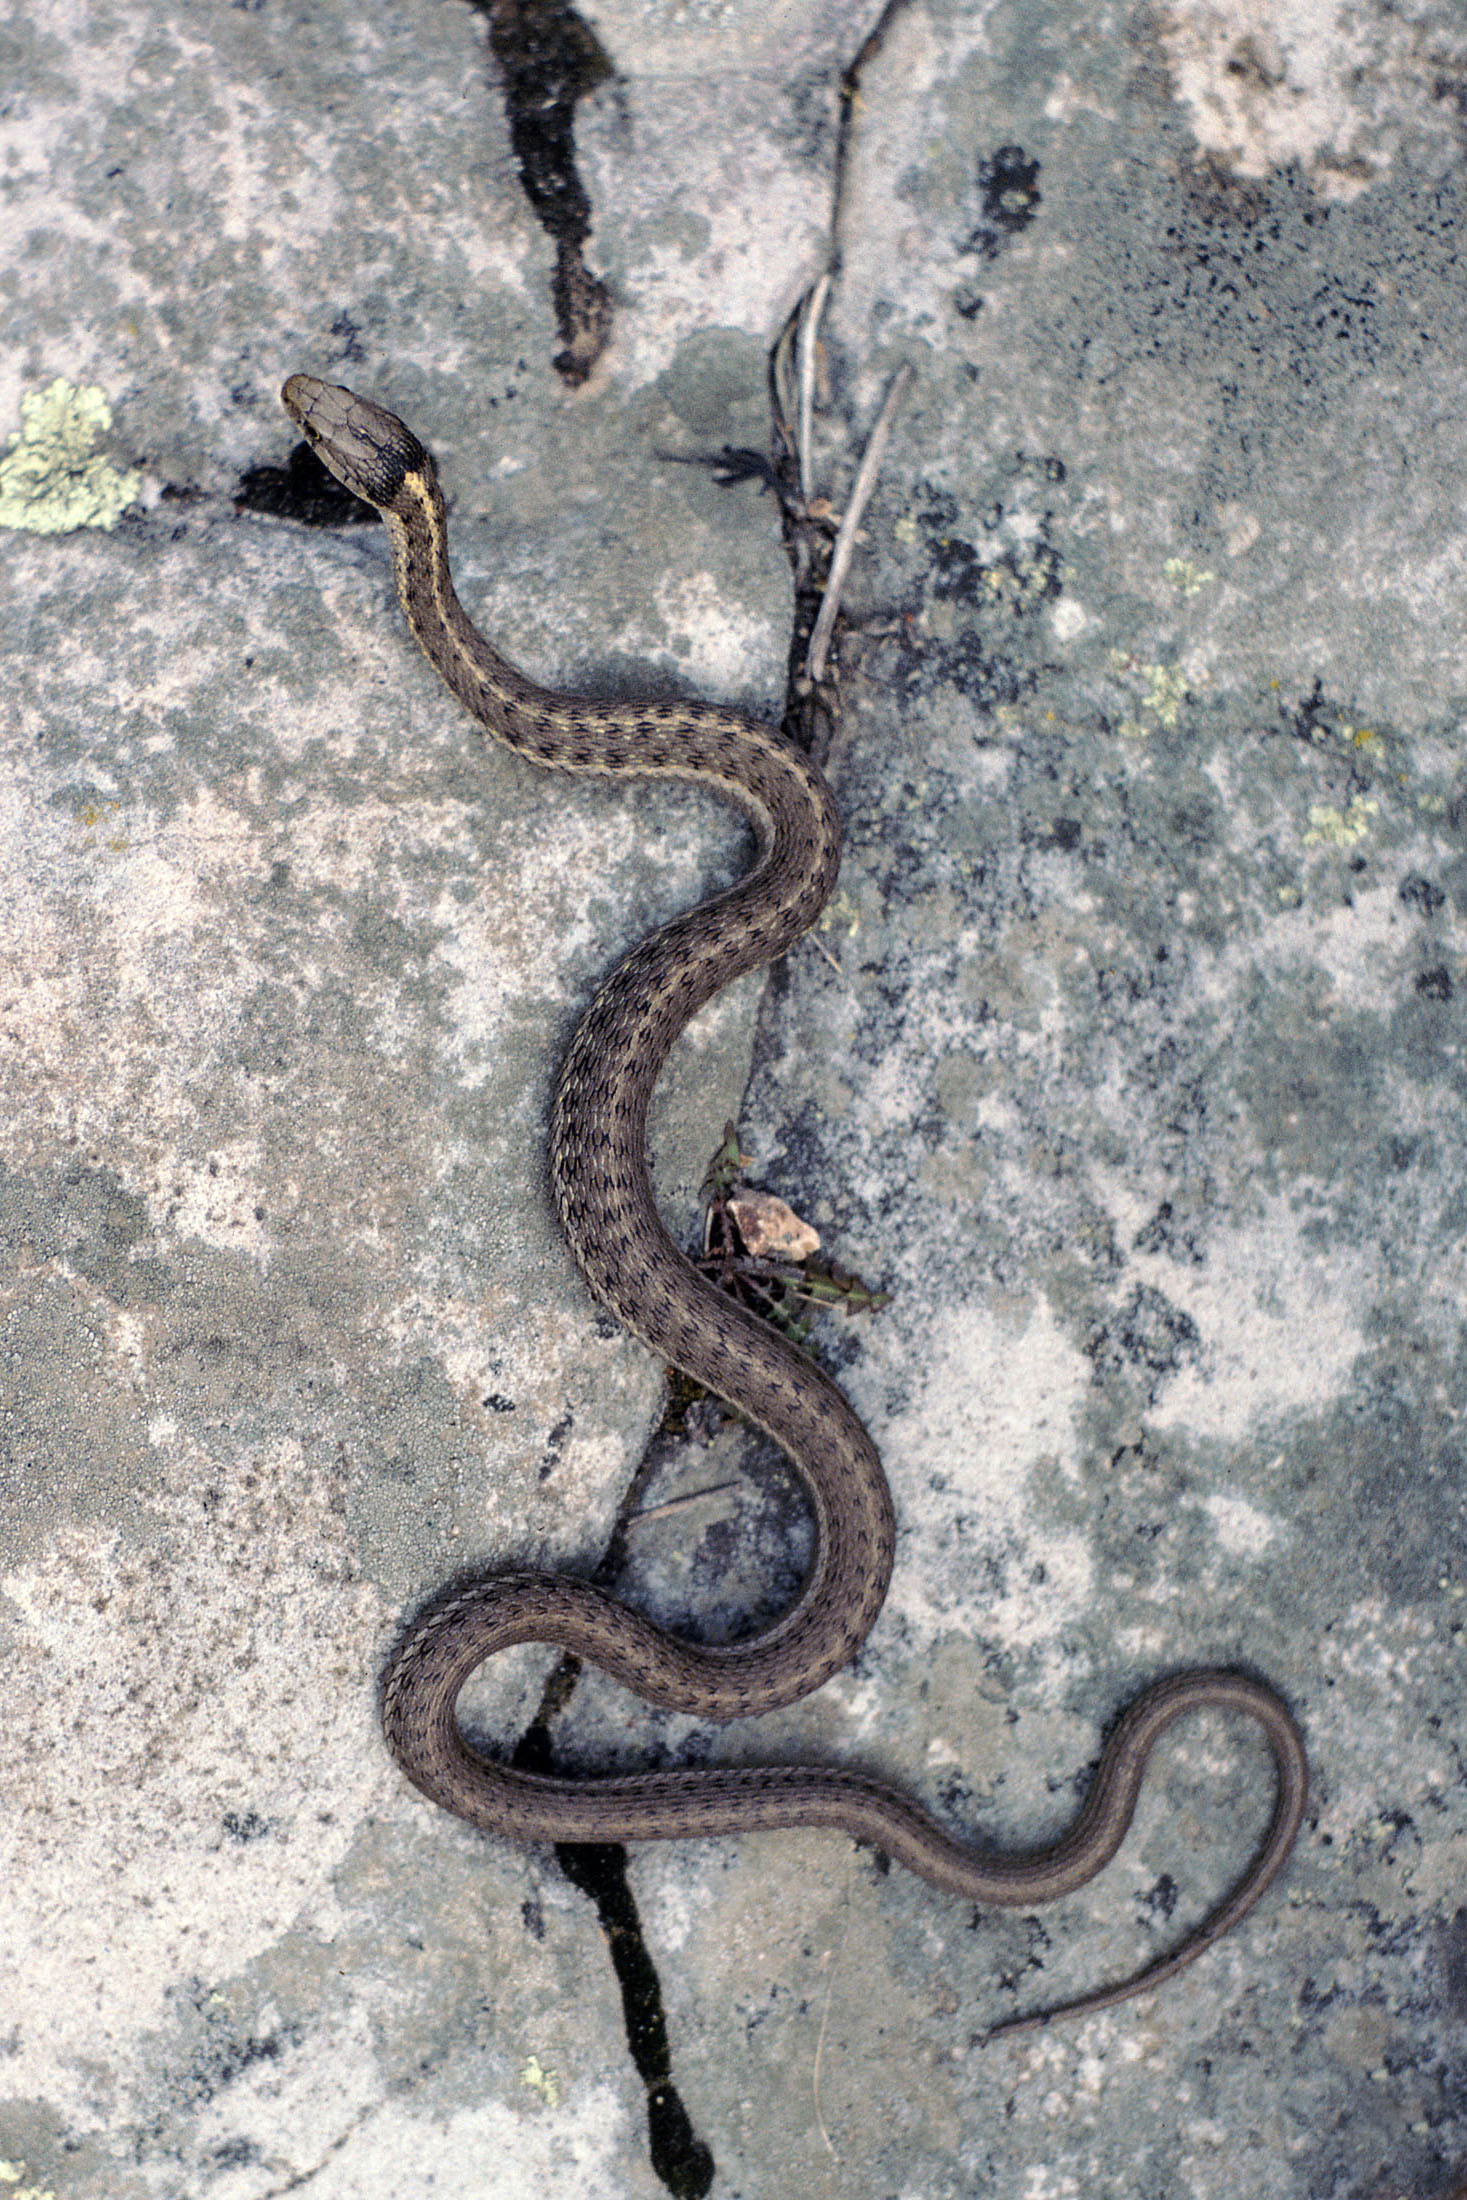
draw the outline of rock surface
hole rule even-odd
[[[514,109],[481,13],[425,1],[226,8],[121,5],[8,25],[0,600],[11,691],[3,738],[0,1597],[5,1810],[0,2190],[65,2200],[546,2194],[1157,2200],[1437,2200],[1466,2156],[1463,1394],[1467,305],[1460,280],[1467,48],[1450,7],[1085,9],[1072,0],[761,1],[519,7],[550,91]],[[1288,1875],[1237,1933],[1164,1993],[1032,2040],[979,2044],[989,2023],[1130,1970],[1178,1937],[1239,1870],[1266,1817],[1269,1761],[1252,1735],[1198,1720],[1165,1751],[1118,1863],[1053,1912],[976,1917],[837,1838],[787,1835],[643,1851],[630,1864],[642,2074],[594,1905],[549,1854],[488,1845],[411,1794],[379,1746],[374,1687],[401,1619],[451,1572],[503,1560],[592,1569],[664,1409],[662,1374],[590,1305],[558,1241],[543,1179],[552,1072],[600,973],[659,920],[740,868],[741,832],[695,794],[552,782],[483,743],[408,640],[381,538],[292,477],[279,382],[297,367],[352,383],[402,411],[439,457],[465,600],[530,671],[598,693],[699,692],[779,714],[792,591],[775,498],[701,462],[771,445],[767,360],[791,309],[829,263],[813,485],[838,509],[893,371],[914,366],[851,575],[832,773],[849,832],[837,902],[773,978],[734,987],[686,1037],[659,1099],[657,1181],[680,1237],[728,1117],[773,1189],[892,1304],[819,1337],[887,1460],[902,1530],[892,1597],[857,1667],[758,1734],[694,1731],[586,1680],[555,1735],[568,1764],[812,1753],[882,1767],[961,1825],[1021,1846],[1065,1824],[1106,1721],[1152,1676],[1193,1661],[1246,1663],[1286,1692],[1307,1728],[1317,1789]],[[620,1580],[672,1624],[726,1634],[788,1598],[808,1533],[780,1469],[699,1408],[657,1440]],[[476,1688],[468,1713],[511,1739],[534,1709],[547,1661],[526,1654]],[[604,284],[605,328],[565,325]]]

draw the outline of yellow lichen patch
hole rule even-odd
[[[1128,716],[1120,721],[1119,730],[1124,737],[1144,740],[1158,725],[1168,730],[1176,730],[1182,706],[1192,684],[1186,671],[1180,667],[1141,662],[1126,652],[1114,649],[1108,652],[1112,671],[1135,687],[1139,685],[1138,710],[1150,717]]]
[[[76,813],[77,821],[86,833],[82,845],[89,850],[97,846],[96,829],[107,827],[111,819],[121,811],[122,805],[116,802],[100,803],[87,802],[81,805]],[[105,846],[112,852],[125,852],[131,844],[125,830],[118,829],[105,838]]]
[[[1165,578],[1180,590],[1185,597],[1190,598],[1195,596],[1216,577],[1212,571],[1195,566],[1190,560],[1174,557],[1164,562],[1163,571]]]
[[[1379,812],[1379,803],[1372,798],[1352,797],[1344,810],[1322,804],[1311,804],[1309,812],[1310,824],[1303,836],[1304,846],[1332,845],[1343,849],[1354,846],[1369,834],[1371,818]]]
[[[85,527],[112,528],[123,510],[141,494],[141,476],[135,471],[120,472],[97,447],[112,426],[112,414],[104,393],[99,387],[76,387],[59,377],[44,390],[21,398],[22,428],[0,460],[0,527],[51,535]]]
[[[991,566],[981,568],[982,584],[991,598],[1016,612],[1042,602],[1050,592],[1055,576],[1055,564],[1051,554],[1016,554],[1010,559],[1003,559]]]
[[[1178,668],[1145,663],[1140,669],[1147,688],[1140,707],[1155,714],[1159,723],[1170,730],[1175,728],[1179,719],[1181,706],[1187,695],[1188,683],[1186,675]]]
[[[543,2067],[535,2056],[530,2056],[521,2068],[520,2077],[523,2085],[539,2094],[547,2106],[553,2108],[558,2105],[561,2093],[561,2081],[558,2073]]]

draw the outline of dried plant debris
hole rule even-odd
[[[820,1248],[819,1234],[775,1194],[756,1190],[730,1192],[726,1207],[749,1256],[803,1262]]]
[[[832,1260],[818,1258],[820,1239],[815,1229],[778,1196],[748,1183],[745,1173],[754,1158],[741,1152],[735,1127],[731,1122],[711,1162],[702,1190],[706,1204],[701,1271],[742,1304],[801,1344],[807,1339],[817,1313],[828,1307],[851,1313],[876,1311],[889,1303],[889,1294],[874,1289]]]

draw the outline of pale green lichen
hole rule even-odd
[[[1017,553],[990,566],[980,568],[982,584],[991,598],[1016,612],[1043,601],[1052,590],[1055,577],[1055,562],[1052,554],[1042,552],[1038,554]]]
[[[1174,557],[1164,562],[1163,571],[1165,578],[1180,590],[1185,597],[1191,598],[1198,594],[1204,586],[1213,581],[1216,576],[1211,570],[1198,568],[1190,560]]]
[[[553,2108],[558,2105],[561,2092],[561,2081],[558,2073],[542,2066],[536,2057],[530,2056],[522,2066],[520,2076],[522,2084],[540,2095],[547,2107]]]
[[[1142,709],[1153,713],[1160,724],[1173,731],[1178,723],[1182,704],[1188,693],[1188,678],[1181,669],[1154,664],[1144,664],[1139,668],[1147,687],[1141,705]]]
[[[59,377],[45,389],[21,398],[22,428],[0,460],[0,527],[51,535],[85,527],[113,528],[122,511],[140,495],[142,481],[137,471],[120,472],[97,447],[113,425],[105,393],[96,386],[78,387]]]
[[[841,888],[834,894],[821,913],[816,930],[827,932],[841,932],[853,937],[860,929],[860,905]]]
[[[1124,737],[1144,740],[1158,725],[1170,731],[1178,726],[1182,706],[1194,682],[1182,667],[1139,662],[1127,652],[1112,648],[1108,656],[1113,673],[1125,679],[1134,687],[1139,684],[1138,710],[1150,718],[1127,716],[1120,721],[1119,730]]]
[[[1354,846],[1367,836],[1370,830],[1370,819],[1380,811],[1376,799],[1356,796],[1343,810],[1325,804],[1311,804],[1309,812],[1310,826],[1303,836],[1304,846],[1330,845],[1344,849]]]

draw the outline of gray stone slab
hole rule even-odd
[[[583,388],[557,376],[550,245],[526,204],[481,17],[457,7],[210,9],[174,4],[9,23],[0,388],[0,617],[7,647],[0,915],[5,1859],[0,2179],[57,2200],[708,2190],[723,2194],[1437,2200],[1464,2159],[1461,1459],[1464,554],[1461,33],[1450,9],[1085,11],[1064,0],[875,7],[624,4],[586,12],[615,71],[576,112],[593,265],[615,297],[611,343]],[[478,1562],[593,1567],[664,1405],[660,1372],[590,1306],[558,1241],[543,1184],[544,1115],[556,1061],[601,972],[662,917],[738,869],[741,833],[693,794],[553,784],[481,742],[404,634],[381,535],[235,509],[248,468],[283,464],[293,439],[275,393],[295,367],[350,381],[402,409],[440,458],[465,599],[533,672],[596,692],[692,692],[779,710],[792,590],[773,497],[670,460],[768,442],[767,353],[836,240],[822,355],[815,486],[839,506],[890,374],[915,365],[851,578],[833,773],[850,835],[837,902],[770,984],[734,988],[679,1048],[656,1123],[659,1191],[679,1235],[729,1114],[759,1168],[893,1304],[820,1339],[886,1458],[902,1528],[892,1597],[861,1660],[805,1706],[728,1736],[651,1715],[588,1678],[555,1736],[570,1764],[814,1754],[881,1767],[987,1838],[1023,1845],[1066,1823],[1107,1719],[1155,1674],[1196,1660],[1246,1662],[1286,1691],[1307,1728],[1317,1793],[1288,1875],[1237,1933],[1163,1993],[1036,2039],[980,2044],[993,2020],[1127,1971],[1176,1939],[1237,1872],[1267,1812],[1268,1759],[1248,1733],[1197,1720],[1168,1744],[1112,1870],[1054,1911],[976,1916],[839,1839],[790,1835],[643,1850],[630,1870],[689,2136],[679,2167],[649,2158],[646,2102],[595,1910],[545,1852],[490,1845],[416,1799],[380,1748],[375,1680],[401,1618],[446,1575]],[[623,1585],[678,1626],[722,1633],[786,1598],[806,1547],[783,1477],[730,1426],[700,1413],[657,1451]],[[534,1709],[546,1663],[525,1654],[474,1686],[471,1718],[511,1737]]]

